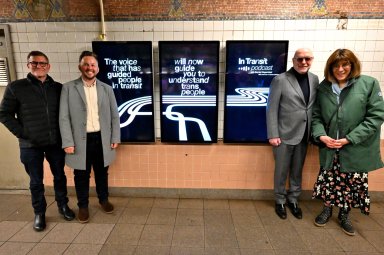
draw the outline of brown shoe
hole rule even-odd
[[[111,212],[112,214],[114,210],[114,206],[107,200],[108,201],[105,201],[101,203],[100,202],[101,207],[104,212],[110,214]]]
[[[78,217],[78,221],[81,223],[87,223],[89,220],[89,212],[88,208],[79,208]]]

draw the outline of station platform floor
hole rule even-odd
[[[58,213],[56,204],[53,196],[47,196],[48,209],[46,213],[47,227],[45,231],[35,232],[32,227],[34,217],[29,194],[0,194],[0,255],[33,254],[74,254],[89,255],[93,254],[158,255],[168,254],[177,255],[195,255],[205,254],[210,255],[293,254],[362,254],[367,255],[384,254],[384,202],[372,202],[370,216],[362,215],[359,210],[354,209],[351,214],[352,223],[356,230],[356,236],[348,236],[341,229],[337,221],[337,210],[325,227],[316,227],[312,222],[322,208],[321,202],[313,200],[302,201],[303,219],[298,220],[289,212],[286,220],[282,220],[274,213],[274,201],[270,200],[171,199],[167,198],[110,197],[110,201],[116,206],[113,215],[102,212],[95,197],[90,198],[90,221],[84,225],[75,221],[65,221]],[[77,214],[76,198],[71,195],[69,205]]]

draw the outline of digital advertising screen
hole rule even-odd
[[[267,142],[266,109],[269,92],[270,83],[275,76],[286,71],[287,65],[288,45],[288,41],[226,41],[226,63],[225,86],[224,121],[224,128],[223,141],[229,143],[258,143]]]
[[[121,142],[154,142],[155,138],[154,123],[153,88],[152,53],[152,42],[148,41],[92,41],[93,52],[98,55],[99,72],[97,76],[98,79],[112,86],[117,102],[120,119],[121,137]]]
[[[159,57],[161,116],[161,142],[168,142],[199,143],[213,143],[217,141],[218,108],[217,110],[218,100],[219,50],[220,45],[219,41],[159,41]]]

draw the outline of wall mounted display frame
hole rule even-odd
[[[276,75],[286,71],[287,66],[288,48],[288,41],[226,41],[226,62],[225,85],[224,120],[224,128],[223,139],[225,143],[258,143],[267,142],[266,117],[266,109],[269,92],[269,87],[272,80]]]
[[[96,78],[112,86],[117,101],[120,118],[121,138],[121,142],[155,142],[153,90],[152,44],[150,41],[93,41],[92,44],[93,51],[98,55],[98,59],[100,71]]]
[[[219,55],[220,41],[159,41],[160,100],[161,142],[204,143],[212,143],[217,142],[218,110],[218,87],[219,65]]]

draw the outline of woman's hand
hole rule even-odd
[[[345,138],[341,138],[343,139],[335,140],[340,144],[340,148],[344,146],[345,145],[349,144],[350,142]]]
[[[345,138],[339,139],[337,140],[332,138],[328,136],[320,136],[319,138],[328,148],[335,149],[339,149],[343,147],[344,145],[349,144],[349,141]]]

